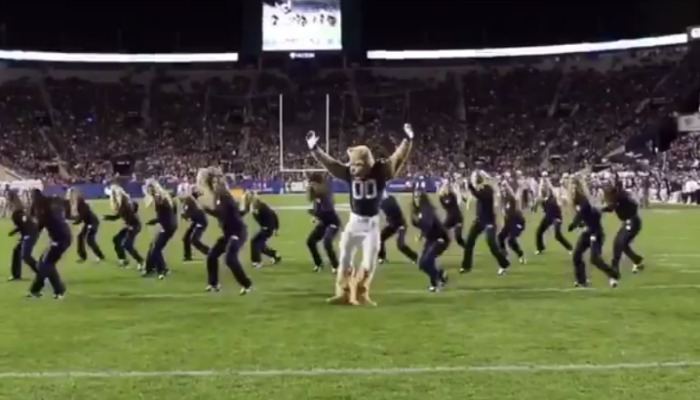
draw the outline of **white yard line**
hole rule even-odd
[[[700,284],[655,285],[624,287],[624,285],[617,289],[610,289],[602,283],[598,288],[593,287],[584,289],[572,287],[526,288],[461,288],[453,289],[449,287],[444,291],[438,294],[430,294],[427,290],[401,289],[377,290],[374,294],[397,295],[409,295],[424,294],[428,296],[462,295],[466,293],[506,293],[559,292],[566,293],[571,292],[604,291],[617,290],[626,291],[696,289],[700,289]],[[189,298],[210,297],[220,295],[216,293],[195,292],[191,293],[139,293],[105,294],[72,292],[74,296],[102,299],[146,299]],[[267,291],[263,288],[256,287],[251,295],[263,295],[290,296],[304,293],[304,290],[289,291],[285,290],[277,290]],[[232,293],[237,292],[238,288],[232,282],[230,286]],[[330,290],[331,283],[329,281],[329,296],[331,295]],[[307,292],[317,293],[316,289]]]
[[[700,253],[663,253],[659,254],[656,254],[652,257],[660,259],[669,258],[700,258]]]
[[[700,367],[700,361],[673,361],[669,362],[652,362],[601,364],[542,364],[463,366],[387,368],[331,368],[236,370],[231,369],[213,370],[136,371],[121,371],[117,370],[103,371],[56,371],[34,372],[0,372],[0,379],[14,379],[18,378],[41,379],[94,378],[133,378],[156,377],[166,378],[175,377],[212,377],[231,376],[254,377],[317,377],[342,375],[347,376],[406,375],[442,373],[491,372],[522,373],[547,371],[552,372],[574,372],[649,369],[671,369],[695,367]]]

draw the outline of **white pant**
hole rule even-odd
[[[380,216],[367,217],[361,216],[351,213],[348,221],[341,235],[340,242],[340,268],[345,270],[353,268],[353,258],[358,249],[362,249],[362,261],[360,267],[373,272],[376,266],[380,244]]]

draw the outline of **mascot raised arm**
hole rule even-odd
[[[327,154],[318,146],[319,138],[313,131],[308,132],[306,139],[310,150],[316,159],[332,176],[349,184],[351,213],[340,239],[340,263],[337,274],[335,296],[329,299],[329,302],[354,305],[365,304],[375,304],[370,297],[370,286],[378,261],[378,254],[380,247],[380,202],[389,180],[394,178],[405,162],[411,150],[414,133],[410,124],[404,124],[405,138],[388,159],[375,160],[370,149],[364,145],[347,148],[349,163],[343,163]],[[362,250],[362,260],[359,267],[353,267],[353,256],[358,250]]]

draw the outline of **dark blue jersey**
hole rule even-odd
[[[195,202],[185,201],[182,206],[182,217],[187,220],[191,221],[191,222],[201,226],[207,226],[207,218],[205,212],[200,208],[199,208]]]
[[[462,221],[463,217],[462,213],[457,196],[454,192],[450,191],[439,196],[439,200],[441,205],[446,213],[446,221]]]
[[[355,177],[351,175],[349,167],[347,169],[345,180],[350,186],[350,206],[352,213],[362,216],[371,217],[379,215],[380,211],[380,205],[382,198],[382,194],[385,190],[388,179],[386,174],[387,168],[385,160],[378,160],[372,167],[365,177]]]
[[[602,209],[605,212],[610,212],[614,211],[620,220],[625,221],[634,218],[638,216],[638,204],[627,191],[622,190],[618,190],[613,202]]]
[[[221,195],[218,195],[215,200],[215,208],[212,210],[207,210],[207,213],[216,217],[224,235],[228,237],[235,236],[242,236],[245,232],[247,228],[243,220],[243,217],[237,201],[229,194],[225,194]]]
[[[418,214],[413,216],[413,225],[417,227],[421,231],[421,235],[427,240],[432,240],[443,239],[447,236],[447,232],[444,226],[438,217],[434,209],[429,206],[422,206],[420,209]]]
[[[525,220],[522,212],[515,197],[507,195],[504,199],[504,219],[507,224],[524,224]]]
[[[263,229],[271,231],[277,231],[279,228],[279,220],[277,215],[275,211],[265,203],[259,203],[258,207],[252,210],[252,213],[255,220],[259,225]]]
[[[155,225],[156,223],[160,225],[164,231],[175,231],[177,228],[177,208],[175,204],[164,200],[155,202],[155,207],[156,217],[146,223],[149,225]]]
[[[398,202],[394,196],[388,195],[381,201],[380,205],[381,209],[385,216],[388,225],[397,226],[405,226],[406,222],[401,208]]]
[[[10,232],[10,236],[18,233],[22,236],[36,236],[39,232],[39,228],[34,219],[30,216],[24,210],[20,209],[13,212],[11,218],[13,223],[16,227]]]
[[[141,228],[141,223],[140,219],[138,215],[138,203],[130,201],[126,201],[121,203],[121,205],[117,211],[116,215],[106,215],[104,219],[111,221],[122,219],[126,225],[132,228]]]
[[[574,201],[575,208],[577,212],[572,222],[570,227],[576,227],[582,224],[585,225],[586,229],[592,232],[597,232],[602,231],[601,219],[601,215],[600,211],[591,205],[590,202],[586,196],[578,196]]]
[[[328,225],[340,226],[340,219],[336,211],[332,200],[329,195],[323,195],[316,197],[313,201],[313,208],[309,210],[310,214],[323,224]]]
[[[476,209],[476,218],[478,222],[486,225],[495,224],[494,199],[494,189],[489,185],[485,185],[477,190],[470,182],[467,187],[477,200]]]
[[[77,211],[77,215],[73,216],[73,220],[75,225],[83,223],[94,226],[98,224],[98,219],[87,202],[83,198],[78,199],[76,207]]]
[[[38,222],[40,229],[45,228],[51,241],[57,243],[63,243],[70,242],[72,237],[69,225],[67,223],[65,217],[65,201],[62,199],[55,199],[49,198],[42,207],[37,216]]]
[[[562,219],[562,211],[554,194],[550,193],[543,201],[543,209],[546,217],[553,219]]]

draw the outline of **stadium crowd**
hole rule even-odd
[[[403,173],[433,175],[457,171],[479,158],[492,168],[516,168],[527,170],[565,166],[572,169],[603,156],[670,109],[673,96],[698,77],[699,68],[690,61],[685,47],[667,47],[639,51],[480,63],[471,62],[460,66],[396,66],[333,70],[262,70],[200,69],[124,68],[85,71],[83,65],[6,65],[7,76],[0,84],[0,157],[4,166],[52,181],[99,182],[114,174],[113,160],[122,156],[134,162],[136,173],[151,176],[191,177],[197,168],[219,161],[226,170],[255,178],[271,178],[279,175],[280,143],[279,125],[283,125],[283,162],[286,169],[317,168],[304,147],[303,136],[308,129],[326,132],[326,93],[330,99],[329,115],[330,147],[332,153],[356,143],[370,143],[380,155],[398,138],[403,121],[410,121],[419,133],[419,141]],[[687,137],[674,144],[672,168],[697,167],[697,140]],[[280,112],[280,93],[285,101]]]

